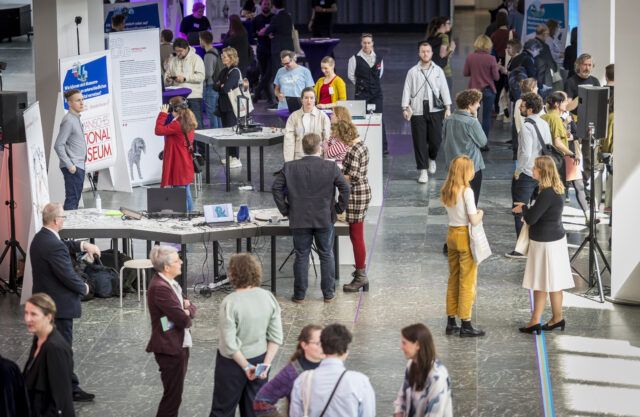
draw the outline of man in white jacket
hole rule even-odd
[[[301,96],[302,102],[302,107],[298,110],[291,113],[286,123],[283,150],[284,161],[286,162],[299,159],[305,156],[302,147],[302,139],[306,133],[315,133],[320,135],[323,143],[329,138],[331,131],[331,123],[329,117],[315,106],[316,100],[315,92],[313,87],[307,87],[303,89]]]
[[[436,170],[436,158],[441,143],[443,118],[450,115],[451,98],[444,72],[441,68],[431,61],[433,53],[431,45],[426,41],[419,43],[419,55],[420,61],[408,71],[404,86],[401,105],[405,119],[410,121],[419,183],[427,183],[429,173],[434,174]]]
[[[173,48],[174,54],[168,59],[164,76],[164,80],[165,86],[170,86],[182,88],[188,88],[192,90],[188,97],[188,101],[189,107],[195,115],[199,129],[203,127],[202,116],[203,82],[205,78],[205,69],[203,60],[196,52],[194,48],[190,47],[185,39],[177,38],[173,44]]]

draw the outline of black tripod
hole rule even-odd
[[[8,282],[0,277],[0,293],[4,294],[9,293],[19,294],[17,280],[17,251],[26,259],[26,255],[20,244],[16,239],[15,228],[15,204],[14,195],[13,172],[13,164],[12,145],[10,142],[6,147],[8,154],[9,191],[9,200],[4,203],[9,206],[10,218],[10,239],[5,241],[5,246],[4,250],[0,256],[0,265],[9,253],[9,278]]]
[[[595,149],[599,143],[599,139],[594,138],[595,127],[593,121],[588,124],[590,155],[592,163],[592,168],[590,174],[590,195],[589,210],[590,216],[588,224],[589,232],[577,250],[573,255],[570,260],[573,269],[584,281],[588,283],[590,289],[597,285],[599,294],[599,301],[603,304],[605,300],[601,276],[601,273],[608,269],[611,274],[611,269],[603,251],[600,246],[597,240],[597,234],[596,203],[597,205],[601,197],[595,195],[595,173],[593,167],[595,163]],[[580,253],[588,244],[588,256],[589,268],[587,277],[583,276],[576,268],[573,263]],[[597,255],[599,254],[604,264],[605,268],[601,271]]]

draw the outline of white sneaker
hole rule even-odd
[[[419,176],[417,180],[419,184],[420,183],[423,184],[428,182],[428,171],[424,169],[420,170],[419,171]]]
[[[242,166],[242,164],[239,158],[234,157],[230,157],[230,168],[241,168]]]
[[[436,161],[434,160],[429,159],[428,172],[430,174],[435,174],[436,172]]]

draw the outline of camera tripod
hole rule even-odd
[[[4,203],[9,207],[10,219],[10,235],[9,239],[5,241],[5,247],[0,257],[0,264],[3,262],[7,255],[9,255],[9,278],[8,282],[0,277],[0,294],[12,293],[19,295],[17,279],[17,274],[18,260],[17,256],[18,252],[22,255],[23,259],[26,259],[26,254],[20,244],[16,239],[15,224],[15,206],[14,194],[13,171],[13,158],[12,145],[10,142],[5,148],[8,153],[9,192],[9,200]]]
[[[588,234],[570,259],[571,267],[589,286],[589,290],[597,286],[599,297],[599,302],[604,303],[605,299],[602,282],[601,273],[608,269],[611,274],[611,269],[603,251],[598,242],[597,237],[597,232],[596,205],[600,200],[600,196],[595,196],[595,173],[593,167],[595,163],[595,150],[598,145],[600,140],[594,137],[595,126],[592,121],[588,125],[590,156],[592,163],[592,168],[590,171],[590,194],[589,209]],[[574,265],[574,261],[585,247],[588,247],[588,274],[586,277],[580,273]],[[601,257],[604,264],[604,269],[600,270],[600,265],[598,259],[598,255]]]

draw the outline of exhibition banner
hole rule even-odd
[[[558,47],[564,50],[566,39],[568,23],[568,9],[567,0],[525,0],[525,10],[522,33],[524,34],[523,39],[526,40],[535,36],[536,27],[540,24],[545,24],[550,20],[555,20],[558,24],[558,29],[553,38],[554,43],[558,42]]]
[[[27,151],[27,163],[29,175],[30,207],[26,208],[26,202],[22,201],[23,208],[30,213],[29,216],[30,222],[29,226],[28,239],[22,242],[24,248],[27,253],[29,249],[27,243],[31,242],[34,236],[42,227],[42,218],[41,214],[45,205],[50,202],[43,132],[39,104],[37,101],[24,111],[24,117]],[[30,262],[26,262],[25,266],[21,298],[22,304],[31,296],[32,290],[32,268]]]
[[[109,34],[109,43],[113,66],[114,93],[121,137],[123,142],[123,149],[126,154],[127,164],[132,186],[159,182],[162,174],[162,162],[157,157],[164,147],[164,138],[154,135],[156,119],[162,103],[162,89],[160,68],[159,29],[147,29],[135,31],[115,32]]]
[[[85,109],[81,114],[82,121],[87,148],[86,172],[91,172],[106,168],[114,165],[117,157],[111,89],[111,63],[108,51],[102,51],[93,53],[60,59],[61,89],[62,93],[72,89],[77,89],[81,91],[85,100]],[[67,102],[63,100],[64,109],[68,110]]]
[[[104,26],[104,33],[110,33],[112,29],[111,26],[111,20],[114,15],[125,15],[125,31],[132,30],[136,30],[154,28],[162,29],[161,10],[160,2],[156,1],[154,2],[118,3],[104,5],[104,13],[105,17]]]

